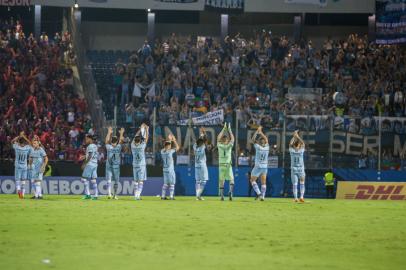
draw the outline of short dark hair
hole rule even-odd
[[[118,141],[118,137],[116,136],[112,136],[111,141],[113,143],[117,143]]]
[[[18,143],[21,144],[25,144],[26,142],[23,137],[21,137],[18,139]]]
[[[137,135],[134,137],[134,142],[139,143],[141,142],[141,136]]]
[[[204,138],[199,138],[198,140],[197,138],[196,144],[199,146],[203,145],[205,142]]]
[[[172,142],[170,141],[165,141],[164,144],[164,146],[172,145]]]

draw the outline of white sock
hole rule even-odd
[[[297,184],[293,184],[293,194],[295,199],[299,198],[297,196]]]
[[[89,197],[90,193],[89,184],[88,180],[84,179],[82,179],[83,184],[84,182],[84,187],[85,195],[88,195]]]
[[[110,179],[108,182],[107,180],[107,184],[108,196],[112,196],[112,183]]]
[[[134,183],[134,197],[137,197],[137,194],[139,186],[139,182],[138,181]]]
[[[98,197],[98,188],[96,180],[95,179],[92,183],[93,193],[94,191],[94,197]]]
[[[170,185],[169,189],[170,193],[170,198],[173,198],[174,197],[175,185]]]
[[[257,184],[255,181],[252,181],[251,183],[254,190],[257,195],[260,195],[261,193]]]
[[[266,185],[261,185],[261,194],[262,198],[265,198],[266,190]]]
[[[20,180],[16,180],[16,190],[17,192],[21,190],[21,181]]]
[[[167,183],[166,185],[165,183],[162,187],[162,192],[161,197],[165,197],[166,195],[166,191],[168,187]]]
[[[196,193],[196,197],[199,197],[200,186],[200,182],[196,182],[195,187]]]
[[[35,182],[35,196],[38,197],[42,196],[41,187],[41,182]]]
[[[25,194],[25,181],[21,181],[21,190],[23,197]]]
[[[304,198],[305,188],[305,184],[303,183],[304,184],[300,184],[300,198],[304,199],[302,198]]]
[[[203,181],[199,183],[200,187],[198,191],[198,197],[202,197],[201,196],[203,192],[207,181]]]
[[[136,195],[139,199],[141,194],[142,193],[143,187],[143,181],[141,181],[138,183],[138,187]]]

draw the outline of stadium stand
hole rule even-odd
[[[0,51],[0,71],[2,75],[0,79],[0,158],[9,158],[13,157],[13,150],[9,142],[23,130],[30,137],[38,135],[47,152],[48,156],[51,160],[75,160],[81,151],[84,134],[88,132],[93,132],[91,119],[87,111],[87,103],[74,89],[73,72],[70,65],[74,58],[69,32],[61,34],[57,33],[51,40],[44,32],[37,40],[31,33],[27,38],[23,30],[23,26],[18,20],[10,19],[1,21],[0,39],[2,44]]]

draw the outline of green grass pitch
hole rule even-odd
[[[0,270],[19,269],[220,269],[392,269],[406,269],[406,202],[374,201],[310,200],[304,204],[295,204],[289,199],[269,199],[263,203],[249,198],[237,198],[232,202],[221,202],[216,198],[208,198],[204,201],[196,201],[191,197],[178,197],[176,201],[161,201],[153,197],[144,197],[142,201],[134,201],[129,197],[122,197],[117,201],[109,201],[105,198],[95,201],[82,201],[78,196],[46,196],[45,200],[19,200],[16,196],[0,195]]]

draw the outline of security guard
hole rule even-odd
[[[326,194],[326,198],[330,198],[333,199],[334,197],[334,184],[335,180],[334,175],[332,171],[327,171],[329,172],[326,172],[323,178],[324,182],[325,182]]]

